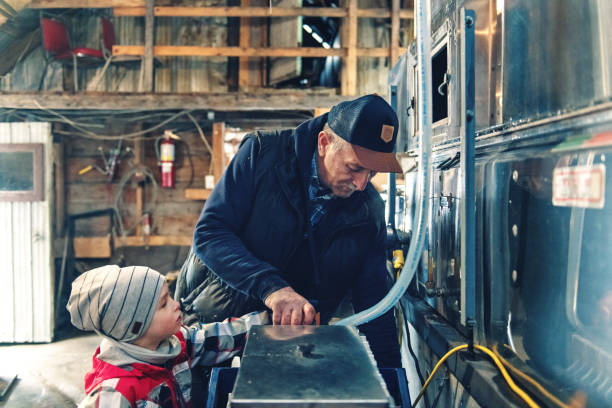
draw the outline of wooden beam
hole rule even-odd
[[[362,18],[391,18],[396,16],[402,19],[414,19],[414,11],[406,9],[400,9],[396,15],[392,14],[392,11],[384,8],[375,8],[371,9],[357,9],[357,17]]]
[[[249,84],[249,61],[248,57],[244,56],[239,58],[238,87],[240,91],[248,90]],[[250,18],[246,17],[240,17],[240,40],[239,45],[243,48],[250,48],[250,36],[251,32]],[[250,6],[251,0],[241,0],[241,6],[246,7]]]
[[[205,200],[209,197],[212,190],[206,189],[185,189],[185,198],[191,200]]]
[[[344,21],[344,38],[342,38],[342,42],[345,46],[346,50],[346,55],[343,61],[342,84],[341,95],[355,95],[356,91],[357,73],[357,54],[356,50],[357,46],[357,0],[347,0],[348,4],[348,16]]]
[[[53,143],[53,158],[55,169],[54,173],[55,179],[55,214],[56,236],[60,237],[64,237],[66,208],[65,177],[65,159],[64,138],[61,138],[57,143]],[[56,124],[56,126],[62,126]]]
[[[218,182],[225,168],[224,135],[225,137],[225,123],[221,122],[215,122],[213,124],[212,147],[213,151],[212,155],[213,165],[213,173],[215,185]]]
[[[294,17],[298,16],[317,17],[328,17],[341,18],[349,16],[347,8],[318,7],[282,8],[284,7],[155,7],[154,14],[157,17],[272,17]],[[373,8],[369,9],[357,9],[356,13],[358,18],[391,18],[392,14],[391,10],[383,8]],[[114,16],[136,17],[145,15],[145,7],[119,7],[113,9]],[[402,9],[398,11],[400,19],[414,19],[414,14],[413,10]]]
[[[258,48],[248,47],[211,47],[189,46],[154,46],[154,55],[159,57],[178,56],[190,56],[209,57],[213,56],[236,57],[317,57],[335,56],[348,57],[348,48],[333,48],[329,49],[314,47]],[[392,48],[355,48],[355,57],[365,56],[370,57],[387,57],[391,56]],[[115,44],[113,51],[113,56],[136,55],[143,55],[145,50],[144,46],[126,45],[120,46]],[[395,50],[399,53],[403,52],[405,48],[397,48]]]
[[[314,111],[314,117],[316,117],[324,114],[330,111],[331,107],[327,107],[323,108],[315,108]]]
[[[73,245],[75,258],[110,258],[111,254],[110,235],[100,237],[75,237],[73,240]]]
[[[391,57],[391,48],[356,48],[356,57]],[[400,56],[407,48],[396,48]]]
[[[104,8],[127,7],[140,7],[144,8],[145,2],[144,0],[32,0],[28,6],[30,8],[38,9],[55,8]]]
[[[145,158],[144,139],[138,139],[133,141],[133,151],[134,157],[133,162],[135,166],[140,166],[138,165],[144,164]],[[144,190],[142,186],[138,183],[136,190],[136,215],[139,220],[143,219],[142,218],[143,212],[144,194]],[[142,233],[142,222],[139,222],[136,227],[135,235],[140,236]],[[144,178],[144,174],[138,175],[136,181],[141,181],[140,177]],[[143,129],[139,126],[139,131]]]
[[[136,247],[145,246],[191,246],[193,238],[191,235],[182,236],[180,235],[152,235],[148,237],[136,236],[131,236],[123,237],[119,236],[115,238],[115,247],[119,247],[132,246]]]
[[[399,58],[399,43],[400,23],[399,14],[400,4],[400,0],[392,0],[392,6],[391,29],[391,41],[390,45],[391,51],[391,66],[394,66]]]
[[[154,58],[153,54],[154,42],[154,31],[155,23],[153,11],[154,7],[154,0],[146,0],[145,27],[145,35],[144,58],[142,62],[144,71],[144,78],[143,91],[148,92],[152,92],[154,87]]]
[[[346,96],[323,94],[311,91],[303,91],[295,90],[289,92],[233,93],[184,94],[128,93],[108,93],[88,92],[76,93],[26,92],[0,93],[0,107],[4,108],[27,109],[37,110],[42,109],[99,110],[134,110],[151,111],[177,109],[211,110],[220,112],[235,111],[294,110],[312,110],[321,106],[331,106],[348,99]]]
[[[237,57],[295,57],[299,56],[310,57],[341,56],[345,55],[345,49],[328,49],[315,47],[271,48],[231,47],[212,47],[190,46],[154,46],[154,55],[159,57],[176,56],[214,56]],[[144,46],[126,45],[115,45],[112,52],[113,56],[132,55],[143,55],[144,51]]]

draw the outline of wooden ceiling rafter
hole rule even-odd
[[[75,8],[112,7],[115,16],[144,16],[150,31],[155,17],[242,17],[241,31],[248,30],[246,19],[256,17],[293,17],[302,16],[343,18],[343,48],[324,48],[306,47],[284,48],[256,48],[248,46],[247,33],[242,34],[240,46],[236,47],[166,46],[156,46],[151,42],[152,35],[148,35],[144,46],[136,45],[117,45],[113,47],[113,56],[136,55],[144,56],[145,78],[152,77],[153,69],[151,62],[154,56],[177,57],[187,56],[208,57],[239,57],[243,72],[239,77],[240,89],[247,90],[249,85],[248,76],[246,72],[248,57],[318,57],[337,56],[343,59],[341,90],[342,95],[352,95],[356,94],[357,57],[389,57],[391,65],[395,64],[405,49],[399,47],[400,23],[401,19],[414,19],[414,10],[400,8],[400,0],[392,0],[391,8],[358,9],[357,0],[347,0],[344,7],[252,7],[244,0],[241,7],[209,7],[159,6],[155,7],[152,0],[35,0],[30,3],[31,8],[53,8],[68,7]],[[391,18],[391,42],[387,48],[357,48],[357,18]],[[146,92],[152,90],[152,80],[150,86],[145,88]]]
[[[235,6],[225,7],[184,7],[175,6],[171,7],[154,7],[154,17],[296,17],[300,16],[311,17],[322,17],[343,18],[348,16],[348,8],[322,7],[242,7]],[[370,8],[366,9],[357,9],[356,13],[358,18],[390,18],[394,17],[391,10],[384,8]],[[124,17],[136,17],[145,15],[145,7],[118,7],[113,9],[114,15]],[[401,19],[414,19],[414,14],[412,10],[398,9],[397,16]]]
[[[151,111],[192,109],[197,110],[206,110],[222,112],[239,111],[294,110],[298,111],[311,110],[322,107],[331,106],[348,99],[350,97],[310,91],[285,91],[281,92],[245,92],[196,94],[127,93],[112,93],[90,92],[77,93],[35,92],[4,92],[0,94],[0,108],[15,109],[26,109],[39,110],[44,109],[59,110],[63,109],[80,110],[91,110],[93,105],[98,110],[134,110]]]

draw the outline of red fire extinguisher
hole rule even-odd
[[[160,151],[159,164],[161,168],[161,184],[162,188],[174,188],[175,184],[175,144],[174,140],[179,140],[179,137],[167,129],[164,133],[163,139],[160,144]]]

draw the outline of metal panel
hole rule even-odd
[[[612,4],[606,0],[561,0],[557,1],[539,0],[506,0],[503,12],[503,122],[513,121],[551,115],[557,112],[585,107],[611,97],[610,86],[611,79],[609,41],[612,36]]]
[[[1,293],[0,298],[0,310],[3,310],[0,314],[0,342],[7,341],[13,341],[14,337],[14,316],[13,312],[14,308],[14,285],[13,270],[11,266],[13,263],[13,242],[12,238],[13,232],[13,226],[12,203],[8,202],[0,202],[0,226],[3,230],[0,234],[0,258],[5,266],[0,269],[0,279],[4,288]],[[0,143],[12,143],[11,137],[10,124],[6,123],[0,123]]]
[[[52,316],[51,312],[52,292],[50,201],[52,194],[51,190],[50,151],[50,126],[46,123],[0,123],[0,141],[11,143],[45,143],[45,201],[37,202],[10,202],[0,203],[0,224],[8,226],[6,233],[0,239],[0,256],[5,265],[0,270],[0,276],[6,289],[0,300],[3,312],[0,316],[0,342],[41,342],[52,341]]]
[[[474,84],[475,80],[474,73],[474,35],[475,15],[474,11],[461,8],[459,24],[462,32],[461,43],[461,58],[460,56],[462,78],[461,93],[461,150],[460,161],[461,165],[462,193],[460,222],[461,230],[461,322],[463,325],[474,323],[476,305],[475,304],[476,265],[475,254],[476,249],[475,242],[475,188],[474,184],[475,174],[475,99]]]
[[[52,148],[49,123],[30,123],[30,143],[42,143],[46,146],[44,150],[45,164],[44,168],[45,188],[45,201],[33,202],[31,207],[32,213],[31,229],[32,261],[31,268],[36,282],[32,287],[33,301],[32,305],[33,315],[33,341],[50,341],[52,336],[53,318],[52,310],[53,300],[52,292],[53,284],[53,273],[51,252],[52,238],[52,230],[51,221],[53,192],[52,171]]]
[[[364,338],[360,336],[355,328],[346,326],[257,326],[251,328],[235,386],[228,405],[232,407],[315,407],[319,406],[334,407],[348,406],[357,407],[389,407],[392,400],[376,367],[374,359]]]

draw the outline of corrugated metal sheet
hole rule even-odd
[[[53,330],[53,293],[51,246],[52,235],[51,224],[52,175],[51,168],[51,142],[50,125],[46,123],[0,123],[0,143],[43,143],[45,163],[44,173],[45,183],[45,192],[44,201],[36,202],[0,202],[0,224],[3,228],[3,234],[0,234],[0,258],[3,264],[0,270],[0,279],[3,289],[0,299],[0,342],[51,342]]]

